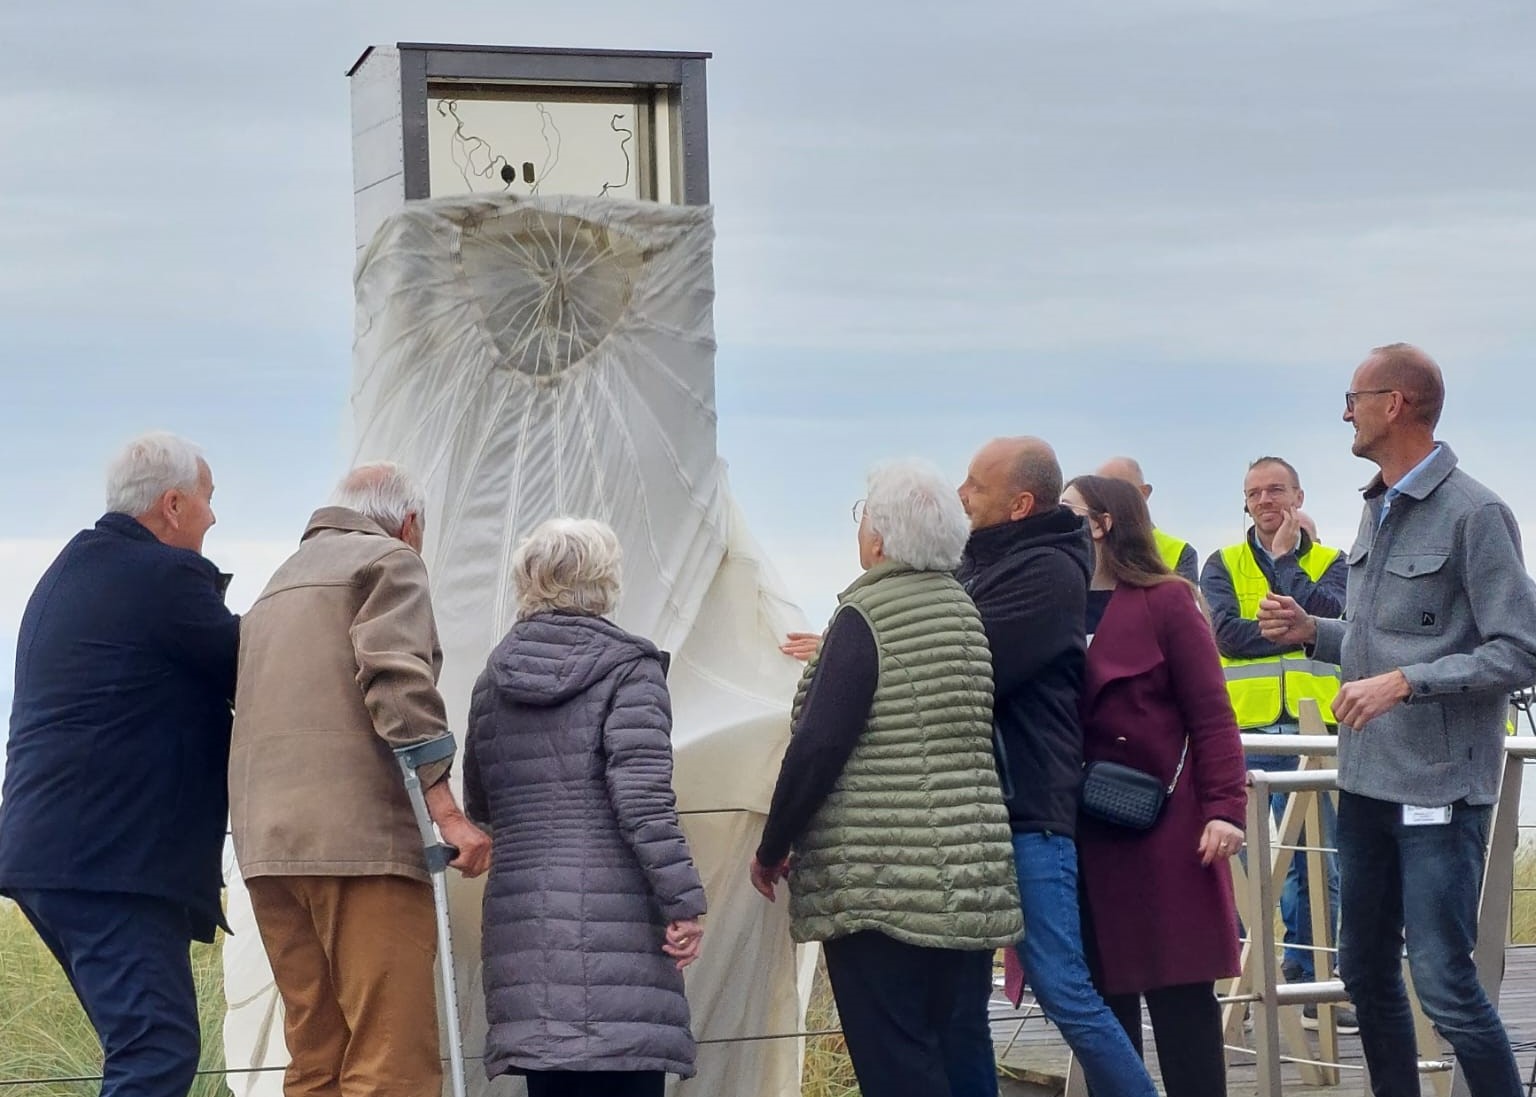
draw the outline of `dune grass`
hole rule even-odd
[[[860,1092],[842,1034],[808,1037],[802,1079],[802,1097],[859,1097]],[[818,960],[804,1031],[818,1032],[841,1027],[823,960]]]
[[[99,1091],[102,1053],[94,1032],[61,970],[15,904],[0,898],[0,1083],[30,1080],[31,1085],[0,1085],[0,1097],[24,1094],[28,1097],[91,1097]],[[222,1027],[225,1010],[220,942],[192,946],[194,978],[198,990],[203,1036],[201,1069],[218,1072],[223,1069]],[[227,1097],[229,1091],[220,1073],[197,1077],[191,1097]],[[90,1078],[86,1081],[49,1081],[64,1078]]]

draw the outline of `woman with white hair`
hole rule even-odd
[[[793,730],[751,874],[754,886],[772,901],[777,880],[788,876],[792,935],[798,941],[821,941],[851,1060],[864,1096],[950,1094],[940,1038],[960,991],[967,952],[994,950],[1016,942],[1022,926],[1008,820],[992,755],[993,684],[990,654],[979,613],[953,574],[970,533],[956,492],[934,468],[904,461],[879,467],[869,476],[867,498],[855,507],[862,576],[839,596],[840,606],[801,680],[793,708]]]
[[[681,972],[699,954],[706,897],[678,822],[672,785],[671,716],[662,655],[650,642],[608,621],[620,592],[620,547],[611,528],[594,520],[555,519],[541,524],[516,550],[512,563],[519,619],[493,652],[473,692],[464,771],[467,812],[493,832],[493,857],[483,906],[483,959],[488,1024],[486,1075],[524,1074],[531,1097],[661,1097],[666,1073],[692,1076],[695,1052]]]

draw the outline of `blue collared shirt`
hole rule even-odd
[[[1431,463],[1442,448],[1442,444],[1437,442],[1426,456],[1403,476],[1396,484],[1386,490],[1378,517],[1378,531],[1383,523],[1395,499],[1404,492],[1416,477]]]

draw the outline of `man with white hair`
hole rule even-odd
[[[1160,528],[1154,527],[1153,532],[1155,543],[1161,557],[1169,568],[1193,584],[1198,585],[1199,573],[1199,564],[1197,551],[1190,543],[1163,532]],[[1097,471],[1097,475],[1126,482],[1137,488],[1148,503],[1153,490],[1152,485],[1146,482],[1139,462],[1128,456],[1117,456],[1106,461]]]
[[[340,482],[331,503],[312,515],[297,551],[278,570],[243,622],[229,783],[233,839],[258,926],[285,1006],[285,1035],[291,1058],[284,1080],[287,1097],[346,1094],[411,1097],[440,1092],[441,1074],[433,976],[436,920],[421,841],[393,750],[443,740],[450,756],[418,768],[428,808],[445,841],[460,850],[451,865],[470,877],[486,870],[490,839],[462,815],[447,780],[452,742],[436,681],[442,662],[421,551],[425,511],[421,493],[398,466],[382,462],[356,467]]]
[[[222,601],[227,578],[201,554],[205,533],[214,524],[212,472],[196,446],[174,435],[155,432],[131,441],[108,466],[107,514],[71,540],[38,582],[21,622],[0,821],[0,892],[15,900],[64,970],[99,1038],[104,1052],[103,1097],[182,1097],[191,1087],[200,1052],[197,1004],[189,956],[190,940],[211,941],[223,920],[219,898],[227,802],[225,777],[240,625]]]

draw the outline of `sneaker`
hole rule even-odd
[[[1334,1006],[1334,1022],[1336,1031],[1342,1035],[1354,1035],[1359,1033],[1358,1019],[1353,1009],[1344,1005]],[[1302,1018],[1302,1025],[1305,1030],[1314,1031],[1319,1029],[1318,1005],[1312,1003],[1303,1005]]]
[[[1293,984],[1311,981],[1310,977],[1306,975],[1300,964],[1288,961],[1282,964],[1280,971],[1283,981],[1289,984]]]

